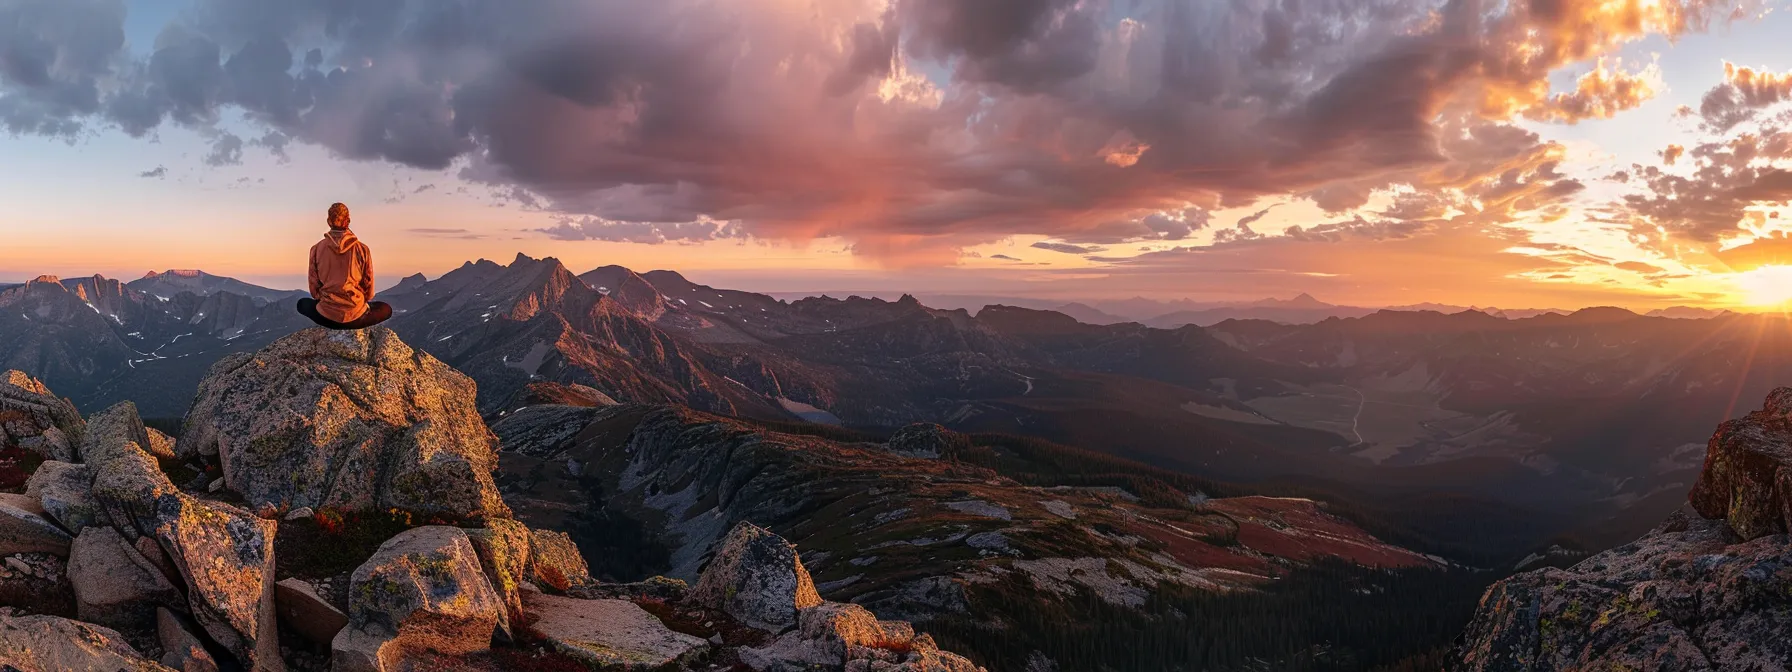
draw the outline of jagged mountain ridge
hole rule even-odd
[[[205,296],[225,292],[250,298],[259,304],[299,298],[307,294],[302,290],[280,290],[264,287],[232,278],[214,275],[198,270],[169,270],[160,272],[151,271],[141,278],[126,283],[132,289],[165,299],[172,299],[183,293]]]

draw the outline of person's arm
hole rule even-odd
[[[362,289],[365,300],[371,302],[375,297],[374,283],[375,285],[371,249],[364,244],[361,246],[362,252],[361,258],[362,264]]]
[[[317,248],[314,246],[310,251],[308,277],[308,286],[311,297],[315,300],[322,300],[322,284],[320,276],[317,258]]]

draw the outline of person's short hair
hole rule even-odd
[[[327,221],[332,227],[343,228],[347,226],[350,220],[349,211],[345,204],[338,202],[332,204],[328,210]]]

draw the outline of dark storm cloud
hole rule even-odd
[[[200,0],[160,34],[143,60],[123,54],[122,4],[89,0],[0,0],[0,124],[13,132],[72,137],[98,118],[138,136],[168,123],[211,128],[225,109],[238,110],[268,133],[252,143],[282,157],[289,141],[319,146],[338,156],[459,172],[520,202],[567,217],[546,235],[655,242],[703,240],[726,234],[795,239],[843,236],[857,253],[920,263],[955,260],[954,248],[1025,232],[1084,246],[1185,238],[1208,226],[1207,211],[1275,197],[1309,198],[1331,213],[1361,208],[1376,191],[1399,185],[1421,193],[1461,190],[1509,215],[1564,197],[1580,187],[1547,168],[1563,151],[1508,122],[1523,115],[1565,122],[1624,109],[1641,90],[1616,73],[1552,99],[1551,72],[1607,53],[1653,28],[1674,37],[1728,16],[1728,1],[1672,0],[1644,9],[1586,0],[1498,3],[1446,0],[1274,3],[1161,0],[840,0],[792,8],[788,3],[606,0],[344,2],[340,0]],[[1221,232],[1229,241],[1256,236],[1247,223]],[[1420,215],[1432,206],[1415,201],[1395,208]],[[225,148],[220,161],[240,160],[241,147]]]

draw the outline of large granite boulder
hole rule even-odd
[[[886,672],[977,672],[981,669],[961,656],[940,650],[929,636],[916,634],[911,624],[899,621],[881,621],[867,609],[855,604],[826,602],[799,611],[798,627],[762,647],[745,648],[741,652],[742,661],[755,670],[841,669]]]
[[[70,532],[77,533],[84,528],[108,524],[106,517],[91,491],[94,478],[93,470],[86,465],[57,461],[46,461],[28,478],[26,495],[36,499],[49,517]]]
[[[173,672],[168,668],[146,659],[117,632],[108,628],[57,617],[41,615],[13,616],[0,614],[0,667],[28,672],[44,672],[70,670],[103,670],[107,672]]]
[[[180,493],[159,498],[154,536],[186,583],[190,610],[201,628],[235,657],[247,670],[284,670],[280,655],[274,598],[275,569],[274,544],[276,523],[223,503],[202,500]]]
[[[776,633],[796,625],[799,610],[820,605],[822,601],[794,546],[774,533],[744,521],[736,526],[718,545],[709,563],[702,572],[689,597],[693,603],[726,612],[748,626]]]
[[[521,586],[530,568],[531,532],[526,526],[513,520],[491,519],[484,528],[469,529],[465,532],[473,546],[489,582],[504,608],[501,613],[500,627],[506,636],[512,635],[510,624],[522,620]]]
[[[158,505],[161,500],[178,494],[179,490],[160,469],[157,460],[145,450],[150,437],[133,403],[122,402],[90,418],[86,435],[81,447],[81,457],[94,476],[89,493],[107,522],[130,542],[141,536],[151,535],[158,524]],[[71,490],[79,488],[71,483]]]
[[[124,629],[146,628],[155,623],[155,610],[159,607],[172,607],[184,609],[183,596],[160,569],[110,527],[93,527],[84,529],[73,543],[67,565],[67,572],[74,587],[80,620],[110,627]]]
[[[1691,503],[1704,517],[1726,519],[1733,530],[1745,539],[1792,531],[1792,387],[1781,387],[1770,393],[1762,409],[1744,417],[1722,423],[1709,442],[1703,471],[1690,496]]]
[[[10,370],[0,373],[0,449],[20,447],[38,454],[48,460],[71,461],[75,459],[75,448],[84,433],[85,423],[71,403],[54,395],[38,380],[20,371]]]
[[[658,619],[632,602],[616,599],[582,599],[552,596],[535,591],[524,591],[523,598],[527,610],[532,617],[534,633],[559,650],[590,665],[603,668],[635,671],[660,670],[685,661],[707,648],[707,640],[671,630]]]
[[[352,573],[349,591],[349,624],[332,641],[333,663],[335,672],[389,671],[433,654],[460,655],[489,650],[503,607],[486,578],[472,544],[461,529],[444,526],[425,526],[405,531],[383,543],[373,556]]]
[[[498,443],[476,410],[474,381],[424,352],[412,349],[386,328],[353,331],[305,330],[278,340],[254,355],[234,355],[217,362],[202,383],[177,448],[182,455],[216,455],[221,462],[225,486],[243,496],[252,510],[267,505],[282,509],[400,510],[459,519],[509,516],[492,480]]]
[[[571,587],[585,584],[591,581],[587,562],[567,533],[555,531],[535,529],[529,531],[529,578],[538,585],[564,591]]]

